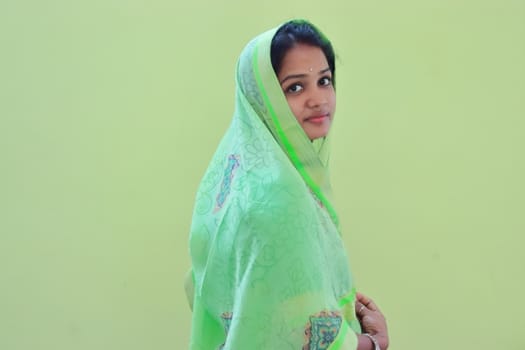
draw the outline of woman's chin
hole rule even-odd
[[[313,128],[305,128],[305,132],[309,138],[309,139],[313,141],[313,140],[325,137],[328,133],[330,129],[330,125],[325,125],[327,126],[320,126]]]

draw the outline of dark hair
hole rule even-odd
[[[314,26],[310,23],[304,20],[292,20],[284,24],[278,29],[271,42],[271,60],[273,69],[276,75],[278,74],[281,67],[282,61],[287,52],[298,43],[310,45],[318,47],[322,50],[327,60],[332,76],[332,82],[335,87],[335,56],[333,48],[329,40]]]

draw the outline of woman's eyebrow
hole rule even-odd
[[[280,82],[281,85],[286,81],[290,79],[299,78],[303,78],[307,76],[307,74],[294,74],[286,76],[284,79],[283,78]],[[320,70],[318,74],[321,75],[329,71],[330,71],[330,67]]]
[[[281,85],[286,81],[290,79],[299,78],[303,78],[307,76],[306,74],[292,74],[287,76],[282,80],[280,82]]]

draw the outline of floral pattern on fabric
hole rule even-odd
[[[311,316],[305,330],[306,340],[302,350],[319,350],[328,349],[337,336],[341,327],[343,320],[339,312],[322,311],[321,313]]]
[[[231,188],[232,181],[234,177],[235,171],[239,165],[239,157],[233,154],[228,157],[228,161],[226,169],[225,168],[223,179],[220,188],[219,192],[216,199],[216,205],[215,212],[221,209],[226,199],[230,192]]]

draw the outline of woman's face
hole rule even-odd
[[[292,112],[307,135],[312,140],[326,136],[330,128],[335,111],[336,101],[335,92],[332,82],[332,75],[327,60],[321,48],[305,44],[297,44],[286,53],[281,64],[280,70],[277,76]]]

